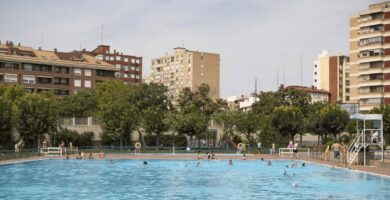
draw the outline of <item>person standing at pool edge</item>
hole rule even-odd
[[[293,158],[298,158],[298,142],[295,142],[293,146]]]

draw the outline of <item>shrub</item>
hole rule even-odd
[[[65,141],[64,142],[67,147],[71,141],[74,146],[91,146],[92,144],[92,140],[93,132],[87,132],[81,133],[81,134],[76,131],[70,130],[65,128],[61,128],[57,134],[56,137],[57,144],[61,142],[61,141]]]

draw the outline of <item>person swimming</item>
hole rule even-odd
[[[245,152],[242,156],[242,160],[246,160],[246,155]]]
[[[302,164],[302,167],[305,167],[306,165],[304,161]]]
[[[145,165],[148,165],[148,162],[147,161],[143,161],[144,166]]]
[[[264,158],[261,158],[261,161],[264,161]]]
[[[268,163],[269,166],[273,165],[272,164],[271,160],[269,160]]]
[[[228,165],[233,165],[233,161],[231,160],[229,160]]]
[[[199,167],[200,165],[200,161],[198,161],[195,166],[195,167]]]
[[[283,174],[285,177],[287,175],[287,171],[285,170]]]

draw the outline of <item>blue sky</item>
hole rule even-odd
[[[43,35],[43,49],[52,50],[56,48],[61,51],[70,51],[81,47],[91,50],[101,43],[101,25],[104,24],[104,43],[119,51],[143,57],[144,74],[150,74],[151,58],[171,53],[174,47],[184,45],[187,49],[219,53],[221,57],[221,96],[248,94],[254,90],[254,77],[258,78],[258,89],[263,90],[276,90],[276,75],[279,68],[279,83],[283,82],[283,67],[285,71],[285,85],[299,85],[301,81],[300,72],[302,54],[303,85],[312,85],[313,62],[320,50],[326,49],[332,54],[348,54],[349,40],[349,16],[357,12],[368,9],[368,4],[383,2],[376,0],[242,0],[162,0],[126,1],[114,0],[110,1],[76,0],[59,1],[49,0],[40,0],[28,1],[16,0],[12,1],[0,0],[0,38],[2,42],[9,40],[36,48],[40,47]]]

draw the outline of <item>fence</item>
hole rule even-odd
[[[292,154],[294,153],[292,148],[279,148],[279,157],[283,157],[286,154],[290,156],[294,155]],[[300,154],[307,154],[305,155],[310,156],[310,148],[297,148],[298,152],[297,151],[298,156]]]

